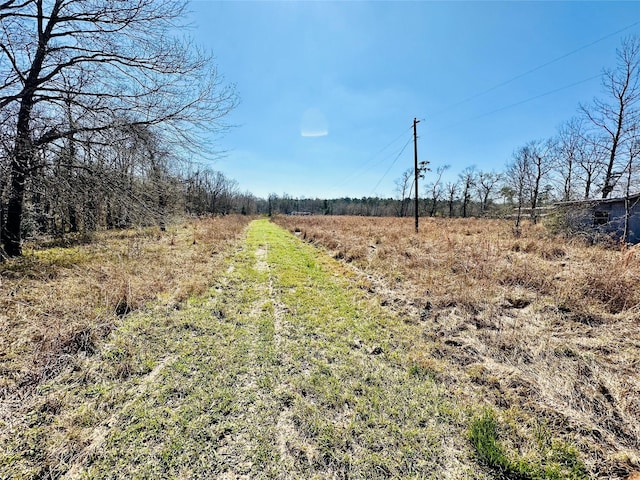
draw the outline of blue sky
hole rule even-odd
[[[431,168],[450,164],[446,180],[453,180],[464,167],[501,171],[515,149],[529,141],[554,136],[559,125],[576,114],[579,103],[587,104],[602,92],[599,74],[607,67],[615,66],[615,51],[624,35],[640,34],[640,2],[260,2],[199,0],[191,2],[192,37],[202,46],[211,51],[225,80],[236,85],[241,102],[227,120],[236,126],[215,142],[227,154],[210,165],[238,181],[241,189],[265,198],[270,192],[308,198],[395,196],[395,179],[414,164],[411,127],[414,116],[418,118],[419,160],[429,160]],[[425,185],[433,178],[428,172]]]

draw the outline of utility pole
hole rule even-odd
[[[418,207],[419,209],[418,184],[419,173],[418,164],[417,141],[417,124],[419,121],[415,117],[413,123],[414,145],[414,163],[415,185],[415,210],[414,214],[415,216],[415,232],[418,233],[419,227],[419,218]]]
[[[417,142],[417,125],[420,121],[414,118],[413,124],[414,146],[414,162],[415,184],[415,228],[415,232],[418,233],[419,231],[419,205],[418,184],[419,178],[424,178],[423,172],[428,170],[427,164],[430,162],[424,161],[418,163]]]

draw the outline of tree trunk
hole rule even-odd
[[[585,182],[585,189],[584,198],[587,199],[589,198],[591,192],[592,178],[592,174],[588,172]]]
[[[568,170],[567,175],[564,182],[564,190],[563,201],[569,201],[571,198],[572,187],[573,161],[570,159],[567,166]]]
[[[7,218],[4,233],[4,248],[7,255],[11,257],[20,256],[22,252],[21,247],[21,231],[25,188],[25,184],[33,150],[29,129],[30,125],[30,112],[32,105],[32,97],[28,96],[23,99],[17,122],[17,132],[14,151],[11,159],[10,174],[9,199],[7,207]]]
[[[20,256],[22,252],[21,247],[21,227],[22,221],[26,174],[23,160],[18,158],[20,149],[17,148],[11,163],[11,179],[7,209],[7,218],[3,233],[5,253],[11,257]]]
[[[616,182],[615,182],[613,169],[615,164],[617,150],[622,133],[622,128],[625,117],[624,114],[624,103],[621,97],[616,127],[616,131],[612,139],[612,143],[610,153],[610,157],[608,163],[602,191],[602,198],[606,199],[613,190]]]
[[[465,194],[463,196],[462,215],[463,219],[467,217],[467,208],[469,201],[468,195],[465,190]]]
[[[533,223],[536,224],[537,222],[537,214],[536,209],[538,205],[539,194],[539,190],[542,177],[542,167],[541,167],[543,159],[539,156],[535,157],[536,165],[536,175],[533,189],[531,197],[531,218]]]
[[[522,200],[519,200],[518,204],[517,213],[515,224],[515,228],[514,232],[518,237],[520,234],[520,227],[522,212]]]
[[[3,199],[4,197],[4,188],[5,186],[4,181],[0,180],[0,263],[3,259],[3,251],[2,247],[4,234],[4,220],[5,216],[4,203]]]

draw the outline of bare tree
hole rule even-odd
[[[531,168],[528,155],[524,146],[513,153],[511,161],[507,164],[506,179],[508,186],[512,188],[517,199],[517,212],[515,222],[515,232],[519,235],[522,215],[522,210],[529,195]]]
[[[237,195],[237,203],[236,210],[243,215],[255,215],[258,211],[258,205],[259,199],[250,192],[246,191]],[[325,204],[328,201],[324,200]],[[326,207],[324,211],[328,210]]]
[[[451,219],[453,216],[453,208],[456,194],[458,193],[459,185],[457,182],[448,182],[445,187],[447,195],[447,199],[449,216]]]
[[[553,153],[554,161],[554,167],[559,177],[562,201],[570,201],[574,196],[576,171],[579,152],[584,142],[583,130],[583,121],[575,117],[560,126]]]
[[[608,155],[604,168],[604,177],[602,191],[602,198],[606,198],[611,194],[623,172],[625,163],[623,157],[627,153],[624,147],[625,143],[630,141],[630,134],[640,119],[640,47],[640,37],[635,36],[624,39],[621,46],[617,51],[617,64],[614,70],[604,69],[602,83],[607,96],[607,100],[594,99],[591,107],[580,106],[583,113],[606,140],[605,147]]]
[[[553,167],[550,154],[553,148],[553,141],[530,141],[522,150],[525,160],[529,165],[529,180],[528,178],[530,195],[531,217],[533,223],[537,223],[537,208],[539,205],[542,183],[543,179],[550,173]]]
[[[581,186],[583,194],[581,195],[586,199],[591,198],[598,181],[604,173],[605,165],[604,158],[608,155],[602,145],[606,142],[594,138],[586,134],[576,153],[576,161],[577,167],[576,174],[576,178]]]
[[[437,202],[438,202],[443,193],[442,183],[442,177],[445,171],[451,167],[448,165],[443,165],[436,168],[436,178],[434,182],[429,185],[429,189],[431,194],[431,205],[429,214],[431,217],[435,216],[437,206]]]
[[[465,168],[459,175],[459,178],[461,186],[462,192],[462,217],[466,219],[468,212],[468,207],[471,200],[471,193],[472,189],[475,185],[476,181],[476,175],[475,168],[473,166]]]
[[[559,186],[560,196],[563,201],[569,201],[578,196],[579,190],[585,199],[590,197],[598,180],[604,172],[606,152],[603,146],[607,140],[595,137],[587,132],[585,120],[577,116],[560,126],[559,132],[553,143],[553,148],[551,154],[554,170],[557,176],[557,182]]]
[[[517,198],[517,215],[515,227],[519,228],[523,207],[528,203],[532,222],[536,224],[538,216],[537,210],[540,201],[545,195],[548,189],[543,187],[543,182],[549,175],[553,167],[551,156],[553,141],[531,141],[514,152],[511,162],[507,166],[506,181],[508,186],[512,188]]]
[[[480,197],[481,213],[484,214],[486,213],[491,195],[503,178],[502,174],[493,171],[491,172],[479,172],[476,177],[475,187]]]
[[[407,210],[410,202],[413,185],[414,172],[413,168],[409,168],[402,173],[402,176],[395,181],[396,187],[396,191],[400,199],[400,203],[398,211],[398,217],[404,217],[408,214]]]
[[[235,198],[239,193],[238,185],[236,181],[227,177],[221,172],[208,169],[196,171],[187,175],[186,182],[186,208],[189,213],[197,215],[210,214],[227,214],[231,212]]]
[[[9,186],[7,216],[2,238],[6,254],[13,256],[21,254],[21,230],[26,185],[51,156],[37,154],[49,145],[58,145],[84,137],[86,148],[109,139],[109,133],[126,125],[137,126],[144,125],[154,129],[177,148],[186,148],[200,140],[197,132],[222,128],[221,119],[234,107],[236,99],[233,89],[224,86],[209,57],[193,47],[188,41],[179,40],[172,36],[185,10],[186,2],[174,0],[135,0],[129,1],[95,0],[88,2],[73,0],[23,0],[0,3],[0,72],[0,129],[13,132],[9,163]]]
[[[217,171],[212,173],[209,182],[209,212],[215,214],[229,214],[233,207],[233,202],[235,198],[239,193],[239,189],[237,181],[227,177],[221,172]]]

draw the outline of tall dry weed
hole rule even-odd
[[[66,247],[32,244],[25,246],[25,257],[0,264],[0,330],[4,331],[0,339],[0,398],[7,399],[32,393],[35,386],[58,375],[64,369],[72,367],[75,356],[95,354],[104,338],[116,327],[120,318],[152,301],[168,304],[176,304],[208,288],[213,274],[220,265],[221,253],[237,240],[250,219],[239,215],[201,219],[171,227],[164,233],[158,228],[149,228],[97,233],[92,242]]]
[[[579,445],[594,476],[601,478],[624,478],[630,471],[640,469],[640,369],[640,287],[640,260],[637,248],[617,250],[576,239],[552,235],[543,225],[522,224],[518,237],[514,237],[509,221],[477,219],[423,219],[419,235],[414,234],[411,219],[344,217],[277,217],[275,221],[289,230],[303,231],[306,240],[323,246],[340,258],[346,258],[341,252],[370,250],[368,254],[353,256],[353,265],[382,284],[374,289],[389,298],[384,303],[412,315],[424,326],[422,351],[429,352],[438,361],[444,363],[455,388],[503,409],[518,409],[540,418]]]

